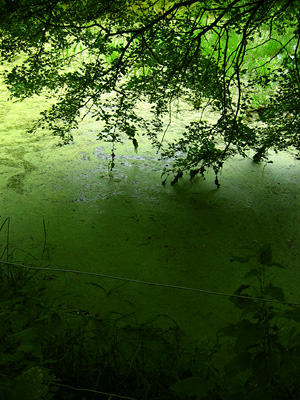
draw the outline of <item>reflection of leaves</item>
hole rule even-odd
[[[137,152],[138,146],[138,141],[134,138],[133,137],[132,142],[134,146],[135,151]]]
[[[215,181],[214,182],[217,187],[218,187],[219,189],[220,185],[217,175],[216,174]]]
[[[182,171],[178,171],[177,175],[176,175],[171,183],[172,186],[176,184],[178,181],[178,179],[182,178],[183,174],[183,173]]]
[[[200,171],[199,167],[198,169],[191,169],[190,172],[190,180],[192,180]]]

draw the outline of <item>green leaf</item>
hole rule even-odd
[[[11,386],[11,400],[20,400],[18,399],[27,400],[38,400],[45,399],[47,395],[48,391],[47,387],[43,383],[43,370],[39,366],[35,366],[22,372],[14,381]]]
[[[225,377],[230,378],[235,376],[245,371],[250,368],[252,356],[250,352],[246,351],[242,351],[233,357],[224,367]]]
[[[244,274],[244,279],[254,276],[256,277],[260,274],[259,273],[258,269],[254,269],[256,268],[252,269],[247,273],[246,274],[245,276]]]
[[[169,388],[178,393],[183,393],[188,396],[196,396],[200,399],[206,395],[209,390],[213,387],[213,383],[204,381],[202,378],[198,377],[191,377],[193,378],[188,378],[177,382]]]
[[[286,268],[281,264],[277,262],[273,262],[269,265],[274,266],[275,266],[279,268],[284,268],[282,269]]]
[[[206,368],[210,366],[211,366],[212,353],[212,349],[207,347],[208,348],[197,348],[194,355],[195,363],[199,371],[203,371]]]
[[[284,317],[291,319],[297,322],[300,322],[300,309],[298,308],[297,308],[293,310],[288,310],[284,311]]]
[[[58,330],[62,328],[63,324],[63,323],[60,316],[56,313],[53,313],[51,316],[48,326],[48,327],[46,330],[47,334],[52,335],[54,335]]]
[[[19,355],[15,353],[13,354],[6,354],[2,353],[1,355],[0,353],[0,365],[4,365],[8,363],[17,361],[20,357]]]
[[[243,321],[245,321],[241,329],[237,338],[236,344],[235,347],[237,352],[244,350],[248,348],[256,345],[260,345],[263,341],[265,336],[265,330],[261,324],[259,323],[252,323],[246,320]]]
[[[38,344],[42,342],[45,334],[44,330],[40,327],[30,327],[26,329],[11,336],[12,337],[20,341],[20,345],[25,344]]]
[[[237,296],[242,296],[249,297],[249,301],[247,298],[231,297],[229,300],[233,303],[234,303],[237,308],[244,309],[252,305],[253,301],[251,300],[251,296],[246,293],[243,293],[243,291],[251,287],[249,286],[251,285],[242,285],[233,293]]]
[[[2,318],[0,318],[0,339],[3,340],[2,338],[6,336],[7,332],[11,331],[10,330],[10,327],[8,321],[7,323],[7,318],[6,316]]]
[[[279,362],[278,358],[275,353],[268,354],[264,351],[257,353],[253,359],[252,364],[252,370],[255,377],[255,381],[258,385],[263,387],[267,386],[273,382],[273,378],[275,374],[279,368]]]
[[[237,324],[230,324],[225,327],[220,329],[219,332],[224,335],[230,337],[238,337],[238,336],[240,333],[240,325],[239,323]]]
[[[246,285],[241,285],[234,293],[238,295],[242,295],[242,293],[244,290],[249,288],[251,286],[248,284]]]
[[[28,324],[29,318],[28,318],[23,309],[23,314],[22,314],[17,311],[13,311],[11,315],[11,324],[13,333],[16,333],[22,330]]]
[[[35,353],[37,350],[36,346],[31,344],[23,344],[25,345],[21,345],[17,348],[17,352],[31,353]]]
[[[275,286],[271,283],[269,283],[269,284],[265,289],[265,293],[270,295],[271,298],[280,301],[284,301],[285,299],[283,289],[280,287]]]
[[[243,400],[273,400],[273,396],[267,388],[257,387],[254,389],[247,393]]]

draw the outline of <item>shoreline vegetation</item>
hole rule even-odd
[[[23,268],[14,259],[14,250],[7,242],[0,259],[1,271],[1,338],[1,367],[0,396],[9,400],[26,399],[31,400],[54,399],[58,400],[119,399],[137,400],[158,398],[167,399],[230,399],[234,398],[281,399],[297,398],[300,393],[300,385],[297,378],[299,366],[300,348],[299,334],[300,304],[286,303],[283,291],[280,287],[273,285],[269,279],[274,268],[285,268],[273,259],[271,246],[267,244],[242,255],[233,255],[232,260],[246,266],[245,283],[238,288],[230,299],[234,307],[241,311],[241,316],[237,323],[220,329],[215,339],[203,337],[196,343],[189,342],[176,322],[167,316],[160,316],[142,324],[134,322],[134,316],[121,314],[107,318],[83,310],[71,308],[65,303],[46,296],[48,279],[57,279],[47,273],[47,267],[43,270],[43,259],[38,267],[28,260]],[[9,228],[10,219],[5,219],[0,231],[6,232],[8,241],[10,237]],[[167,321],[168,328],[160,328],[157,322],[161,319]],[[223,354],[221,364],[218,360],[219,353]]]

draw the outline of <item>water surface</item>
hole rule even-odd
[[[32,135],[23,133],[43,105],[41,99],[36,98],[17,103],[7,102],[7,91],[2,87],[0,103],[1,144],[0,157],[0,223],[10,216],[10,246],[24,250],[39,260],[43,254],[44,264],[56,268],[71,269],[139,280],[227,293],[232,293],[244,282],[243,277],[252,265],[232,262],[232,256],[254,252],[267,242],[271,244],[275,261],[282,263],[287,269],[275,269],[272,281],[283,288],[288,301],[300,302],[299,283],[299,251],[300,193],[299,180],[300,164],[289,151],[272,156],[273,164],[256,164],[238,157],[226,163],[220,177],[221,188],[216,189],[213,173],[207,174],[205,180],[197,178],[191,183],[187,177],[174,187],[167,185],[162,187],[160,177],[163,165],[155,151],[150,148],[146,140],[141,138],[139,150],[136,154],[130,142],[118,145],[115,170],[109,174],[108,167],[110,147],[95,139],[100,126],[90,121],[82,123],[72,144],[64,147],[56,147],[57,141],[47,131]],[[214,335],[216,330],[239,317],[227,297],[217,296],[189,291],[130,283],[109,291],[122,283],[110,279],[72,274],[52,273],[48,282],[53,294],[71,306],[104,316],[109,313],[132,314],[141,322],[157,315],[167,315],[173,318],[187,334],[196,339]],[[183,115],[174,120],[169,139],[185,121]],[[6,242],[5,229],[0,234],[1,246]],[[26,254],[18,250],[16,257],[20,262]],[[46,251],[43,252],[45,241],[44,227],[46,231]]]

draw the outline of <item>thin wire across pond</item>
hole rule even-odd
[[[213,295],[240,298],[250,300],[265,302],[275,303],[288,305],[295,306],[300,306],[300,303],[289,302],[270,299],[260,298],[256,297],[218,292],[186,287],[174,285],[143,281],[126,278],[96,273],[87,272],[75,270],[62,269],[43,267],[37,267],[27,266],[10,262],[0,261],[0,263],[20,268],[35,270],[56,272],[71,273],[85,275],[101,277],[129,282],[147,285],[154,286],[164,287],[183,290],[191,291]]]

